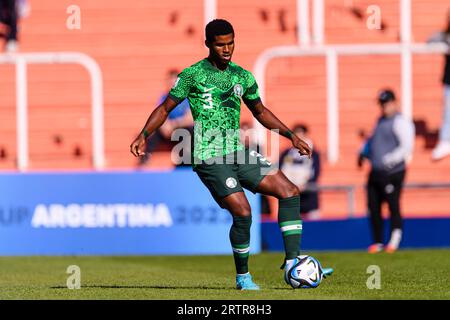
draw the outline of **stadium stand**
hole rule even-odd
[[[176,0],[156,1],[134,1],[132,6],[125,2],[116,0],[78,1],[81,11],[81,30],[65,29],[66,9],[73,2],[66,0],[57,1],[43,0],[33,3],[31,16],[20,22],[21,52],[60,51],[77,51],[86,53],[97,61],[103,73],[105,120],[105,148],[107,169],[127,169],[135,167],[136,161],[129,153],[129,144],[157,102],[166,70],[171,67],[182,68],[191,64],[207,54],[203,44],[203,0],[186,1],[181,8]],[[29,65],[28,75],[30,170],[87,169],[92,168],[91,153],[91,131],[89,79],[86,72],[77,65]],[[363,185],[368,168],[358,172],[356,165],[357,154],[362,142],[359,133],[364,129],[368,135],[378,111],[375,99],[378,89],[388,86],[400,91],[400,56],[361,56],[339,58],[340,156],[338,164],[332,165],[324,161],[321,182],[326,185]],[[288,126],[299,120],[309,124],[317,148],[323,152],[327,149],[326,138],[326,110],[325,65],[322,57],[276,59],[270,63],[267,75],[267,92],[266,103]],[[228,18],[237,31],[235,61],[251,71],[256,58],[264,49],[274,46],[296,44],[295,0],[261,1],[218,0],[218,16]],[[432,164],[430,157],[434,138],[440,123],[442,102],[440,82],[443,60],[438,54],[413,57],[414,87],[414,120],[421,126],[416,139],[416,147],[407,182],[447,182],[450,162],[446,160]],[[396,1],[380,0],[376,3],[382,8],[383,30],[367,30],[365,8],[373,3],[369,1],[357,1],[327,0],[325,10],[325,40],[326,44],[357,43],[391,43],[399,41],[398,5]],[[15,71],[11,65],[0,65],[0,166],[0,170],[16,170]],[[414,42],[424,42],[433,31],[443,27],[448,0],[417,0],[412,3]],[[412,216],[442,214],[442,208],[449,205],[448,191],[435,191],[411,190],[406,192],[403,201],[405,214]],[[321,200],[323,217],[342,217],[347,215],[346,194],[324,193]],[[168,152],[157,152],[153,158],[149,169],[168,169],[172,168]],[[364,189],[356,190],[356,212],[362,214],[365,210]],[[242,121],[251,120],[251,113],[243,106]],[[430,203],[426,200],[430,193],[443,195]],[[415,18],[417,12],[421,12],[420,19]],[[283,140],[281,149],[287,145]]]

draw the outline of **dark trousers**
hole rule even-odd
[[[139,165],[143,165],[148,162],[150,158],[152,153],[159,148],[164,144],[170,148],[166,151],[173,149],[172,148],[180,142],[173,141],[169,138],[164,137],[159,129],[148,138],[146,148],[145,155],[139,158]],[[193,137],[194,127],[183,127],[191,133],[191,137]],[[183,163],[176,166],[179,167],[185,166],[189,167],[192,165],[189,163],[187,164]],[[183,158],[183,153],[179,155]],[[191,140],[191,145],[193,142]]]
[[[368,206],[370,215],[370,220],[372,228],[374,241],[376,243],[383,243],[383,221],[381,213],[382,202],[387,201],[389,207],[391,224],[391,231],[394,229],[402,229],[402,219],[400,211],[400,197],[405,176],[405,170],[392,174],[388,174],[384,172],[374,171],[370,171],[367,187]]]
[[[316,191],[304,191],[300,193],[300,203],[301,201],[300,212],[302,214],[307,214],[310,212],[319,208],[319,203],[318,192]]]
[[[1,22],[5,23],[9,28],[9,32],[6,36],[6,41],[13,40],[17,40],[17,23],[18,19],[16,5],[16,0],[0,0],[0,18]]]

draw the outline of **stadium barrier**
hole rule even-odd
[[[55,173],[0,173],[0,255],[154,255],[231,254],[231,247],[229,241],[229,230],[232,222],[230,214],[218,206],[196,175],[189,169],[178,169],[172,172],[101,172]],[[253,220],[251,232],[251,253],[257,253],[261,250],[259,202],[257,195],[246,192],[253,211]]]
[[[370,224],[368,218],[352,218],[352,219],[317,221],[303,221],[302,250],[365,250],[372,242]],[[404,220],[404,230],[401,248],[417,248],[450,247],[450,218],[409,218]],[[262,249],[269,251],[283,251],[283,241],[277,222],[262,222]],[[385,232],[384,236],[385,240],[389,240],[389,221],[385,221]]]
[[[354,218],[356,211],[356,190],[367,187],[364,185],[356,185],[352,184],[346,185],[329,185],[311,184],[306,186],[305,190],[309,191],[324,192],[342,192],[346,194],[347,202],[347,208],[348,218]],[[406,190],[436,190],[441,189],[450,190],[450,183],[407,183],[402,187]],[[271,217],[276,219],[276,216]]]

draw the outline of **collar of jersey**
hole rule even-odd
[[[208,67],[216,71],[223,72],[227,72],[230,68],[231,65],[232,67],[232,62],[230,61],[226,69],[225,70],[221,70],[216,67],[210,62],[208,58],[204,58],[204,61],[205,59],[207,66],[208,64]]]

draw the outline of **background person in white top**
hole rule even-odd
[[[367,184],[367,200],[374,242],[368,249],[369,253],[376,253],[382,251],[384,247],[383,234],[383,221],[381,213],[381,205],[386,200],[389,206],[391,227],[391,237],[385,249],[391,253],[398,249],[402,236],[403,224],[400,209],[400,198],[406,171],[406,164],[411,158],[414,146],[415,130],[413,122],[409,119],[401,115],[394,92],[389,89],[381,91],[378,97],[378,102],[381,108],[381,116],[378,120],[372,135],[368,140],[360,154],[358,163],[360,167],[364,159],[368,159],[372,165]]]
[[[299,188],[300,192],[300,213],[303,220],[316,220],[320,218],[319,203],[319,196],[317,186],[321,168],[320,161],[320,154],[313,146],[312,141],[309,136],[309,130],[306,124],[297,123],[294,127],[293,131],[313,148],[311,158],[301,156],[295,150],[295,148],[288,148],[281,153],[279,163],[280,168],[287,178]]]
[[[432,153],[432,159],[436,161],[436,160],[440,160],[450,155],[450,50],[445,56],[445,62],[443,76],[442,80],[443,86],[443,115],[442,122],[439,134],[439,141]],[[447,13],[447,26],[445,30],[440,32],[435,33],[427,42],[443,42],[450,46],[450,7]]]

